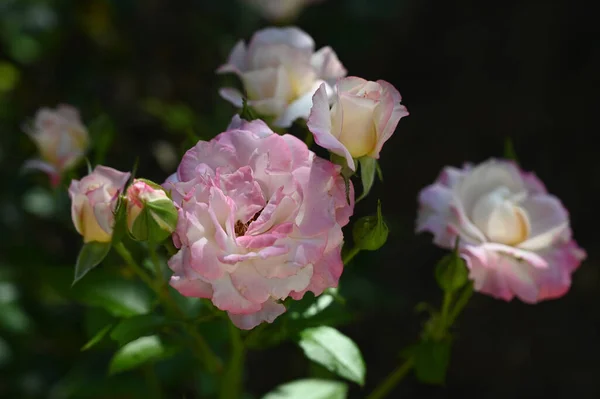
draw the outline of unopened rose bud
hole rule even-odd
[[[142,179],[136,179],[132,185],[128,188],[126,197],[128,202],[127,209],[127,223],[129,231],[135,240],[158,243],[170,236],[177,226],[177,211],[172,201],[161,187],[150,181]]]
[[[353,228],[353,237],[356,246],[362,250],[368,250],[373,251],[382,247],[385,243],[387,239],[389,231],[387,226],[383,219],[381,212],[381,202],[378,202],[377,214],[360,218],[355,224]]]
[[[80,180],[73,180],[68,190],[72,201],[72,219],[76,229],[83,237],[85,242],[111,242],[115,220],[114,213],[119,196],[131,174],[103,166],[97,166],[94,171]]]

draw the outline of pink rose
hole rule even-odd
[[[323,0],[244,0],[248,3],[256,8],[267,19],[273,21],[286,21],[295,18],[305,6],[322,1]]]
[[[343,268],[340,252],[343,240],[342,227],[348,223],[354,207],[347,204],[343,179],[339,176],[340,168],[309,151],[304,143],[293,136],[274,134],[263,121],[245,122],[236,116],[228,130],[209,142],[201,141],[184,155],[176,173],[163,184],[171,193],[179,211],[178,225],[173,237],[179,252],[168,261],[173,273],[171,285],[183,295],[210,298],[216,307],[228,312],[233,322],[240,328],[251,329],[263,321],[271,322],[286,310],[280,301],[288,297],[300,299],[307,290],[320,295],[326,287],[336,287]]]
[[[125,185],[130,177],[130,173],[121,172],[105,166],[97,166],[92,173],[84,177],[80,181],[76,180],[72,181],[69,188],[69,194],[72,201],[71,213],[73,222],[76,229],[83,237],[85,242],[111,242],[114,220],[114,214],[119,194],[123,192]]]
[[[242,81],[249,105],[262,115],[274,118],[273,125],[279,127],[288,127],[298,118],[306,119],[309,115],[312,103],[312,95],[323,82],[328,87],[338,78],[346,75],[346,71],[331,48],[326,46],[315,52],[314,40],[303,31],[295,27],[286,28],[266,28],[255,33],[247,48],[243,41],[238,42],[230,54],[228,62],[217,70],[218,73],[236,73]],[[242,107],[242,93],[232,88],[224,88],[219,91],[222,97],[238,107]]]
[[[460,252],[466,261],[475,290],[509,301],[515,296],[528,303],[559,297],[567,292],[571,283],[571,275],[587,255],[572,239],[568,213],[558,198],[548,193],[542,182],[533,174],[522,172],[514,162],[491,159],[475,167],[467,166],[462,170],[447,166],[436,182],[422,190],[419,196],[420,208],[417,221],[417,232],[428,231],[434,234],[434,243],[442,247],[450,248],[454,245],[456,237],[460,237]]]
[[[331,109],[326,86],[321,86],[314,95],[312,109],[307,124],[308,128],[313,134],[316,143],[329,151],[345,158],[348,165],[352,170],[356,170],[354,159],[364,157],[379,158],[379,154],[384,143],[392,136],[400,119],[409,114],[405,106],[401,105],[401,94],[389,83],[382,80],[375,82],[369,81],[356,77],[348,77],[339,80],[335,87],[335,95]]]
[[[52,184],[56,186],[59,182],[61,174],[66,170],[74,166],[84,156],[89,144],[88,132],[81,122],[78,111],[69,105],[59,105],[56,109],[42,108],[37,111],[32,129],[27,129],[27,133],[35,143],[40,153],[41,159],[30,160],[25,164],[25,168],[42,170],[50,176]]]

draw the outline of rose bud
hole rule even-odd
[[[85,244],[93,241],[100,242],[111,242],[115,218],[114,214],[118,198],[130,176],[128,172],[121,172],[105,166],[97,166],[94,171],[80,180],[73,180],[69,188],[69,193],[72,203],[71,213],[73,222],[77,231],[83,236]]]
[[[129,187],[126,194],[127,202],[127,223],[129,231],[135,240],[144,241],[149,241],[155,243],[159,243],[172,234],[176,227],[177,223],[177,210],[172,201],[161,187],[150,181],[142,179],[136,179]]]
[[[356,171],[354,159],[365,157],[377,159],[384,143],[392,136],[400,119],[409,114],[406,107],[402,105],[400,93],[388,82],[381,80],[374,82],[355,77],[348,77],[339,80],[334,89],[335,93],[331,108],[326,86],[322,85],[313,96],[313,106],[307,124],[317,144],[333,153],[345,158],[348,166],[351,170]]]

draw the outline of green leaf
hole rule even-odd
[[[365,379],[366,367],[359,349],[353,341],[332,327],[324,326],[306,329],[300,333],[300,338],[299,345],[303,349],[306,356],[313,361],[322,365],[329,370],[362,386]]]
[[[368,157],[359,157],[360,168],[361,180],[363,187],[363,192],[360,196],[356,201],[357,203],[366,197],[370,191],[374,183],[377,166],[377,162],[374,158]]]
[[[96,273],[73,288],[73,294],[76,299],[85,304],[92,306],[103,308],[115,317],[130,317],[149,313],[151,309],[151,304],[152,298],[146,287],[130,280],[124,280],[122,277]]]
[[[262,399],[343,399],[347,398],[347,393],[348,389],[347,385],[341,382],[337,381],[314,379],[303,379],[281,385],[274,390],[263,397]]]
[[[112,324],[109,324],[96,333],[81,349],[81,351],[84,351],[89,349],[94,346],[102,340],[110,330],[112,328]]]
[[[117,324],[111,332],[110,337],[122,346],[144,335],[155,332],[160,327],[166,324],[166,320],[163,316],[155,314],[144,315],[136,316],[123,320]]]
[[[125,345],[116,352],[109,365],[109,374],[114,374],[133,369],[147,363],[156,361],[166,356],[167,352],[157,335],[142,337]]]
[[[426,340],[421,342],[414,348],[415,364],[415,373],[418,380],[424,383],[440,385],[444,383],[450,359],[451,347],[451,339],[440,341]]]
[[[79,253],[75,269],[74,279],[72,284],[74,285],[92,269],[102,262],[102,261],[107,255],[111,247],[111,243],[95,242],[91,242],[84,244]]]

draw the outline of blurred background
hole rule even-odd
[[[426,316],[413,311],[419,301],[439,304],[440,294],[433,277],[433,266],[444,253],[433,246],[430,236],[413,234],[417,191],[432,182],[444,165],[460,165],[465,161],[480,162],[492,156],[502,156],[505,137],[512,138],[521,166],[536,173],[570,210],[575,238],[588,253],[588,259],[573,276],[573,286],[566,297],[532,306],[515,301],[506,303],[475,294],[456,325],[456,341],[445,387],[420,385],[411,376],[394,391],[391,398],[600,398],[600,279],[598,262],[600,234],[596,212],[600,195],[600,164],[590,138],[597,133],[600,58],[597,17],[581,0],[528,1],[326,0],[305,9],[293,23],[312,35],[319,47],[331,45],[352,76],[388,80],[399,89],[410,112],[383,150],[381,162],[386,184],[377,183],[369,198],[356,207],[358,216],[374,212],[379,197],[392,234],[380,252],[361,252],[342,277],[342,292],[355,316],[338,327],[358,343],[368,365],[366,388],[352,387],[351,398],[362,398],[400,362],[399,351],[415,341]],[[77,304],[68,290],[81,239],[70,225],[69,200],[64,191],[52,191],[42,173],[22,174],[21,164],[36,153],[33,144],[21,130],[39,107],[68,103],[78,107],[98,146],[92,163],[101,162],[128,171],[139,155],[139,175],[161,182],[174,170],[181,154],[199,138],[209,139],[224,129],[235,110],[216,93],[228,78],[213,73],[226,59],[234,43],[270,23],[252,8],[233,0],[85,0],[0,0],[0,295],[0,398],[147,398],[149,388],[143,375],[132,372],[107,378],[106,365],[115,348],[108,345],[85,352],[79,351],[107,314]],[[284,343],[261,352],[249,352],[245,378],[249,398],[259,398],[278,384],[318,373],[293,343]],[[202,388],[185,391],[175,387],[194,378],[172,362],[161,371],[173,398],[202,397]],[[211,384],[198,377],[193,385]]]

